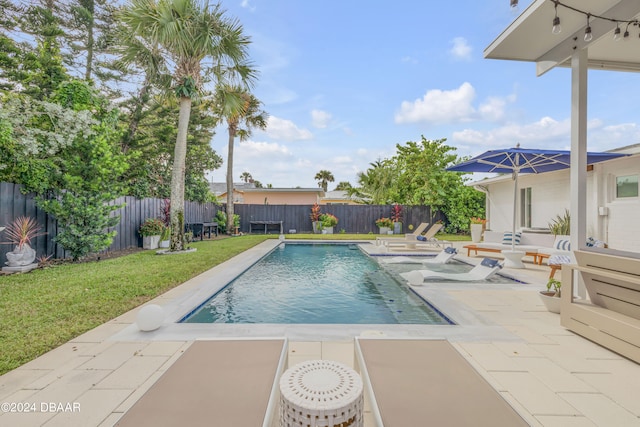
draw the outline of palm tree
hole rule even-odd
[[[226,121],[228,129],[228,150],[226,182],[227,186],[227,231],[231,232],[233,228],[234,205],[233,198],[233,162],[234,142],[237,135],[242,142],[251,136],[252,128],[266,129],[268,116],[266,112],[260,109],[262,104],[258,99],[243,87],[236,85],[221,84],[216,88],[215,95],[216,115],[222,120]]]
[[[252,176],[248,171],[247,173],[246,171],[241,174],[240,178],[246,183],[250,182],[252,180]]]
[[[318,180],[318,184],[322,189],[323,187],[323,191],[327,192],[328,188],[328,182],[334,182],[335,180],[334,176],[333,175],[330,171],[326,170],[321,170],[315,175],[314,179]]]
[[[162,54],[162,60],[167,69],[173,69],[173,89],[179,100],[179,116],[171,184],[171,218],[172,230],[170,251],[179,251],[184,249],[184,198],[187,133],[192,101],[202,87],[203,71],[203,64],[205,60],[210,64],[210,70],[203,74],[220,82],[234,79],[247,83],[255,77],[255,70],[247,64],[249,38],[243,34],[243,28],[237,20],[228,18],[219,5],[210,7],[207,0],[131,0],[120,13],[120,19],[129,29],[134,37],[145,41],[147,46],[158,46]]]

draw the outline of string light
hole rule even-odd
[[[560,21],[558,14],[558,5],[578,13],[585,15],[587,22],[584,34],[584,42],[591,42],[593,38],[592,30],[590,24],[591,18],[596,19],[605,20],[616,24],[616,27],[613,38],[617,41],[622,39],[627,41],[629,38],[629,25],[640,27],[640,21],[637,19],[630,20],[616,19],[594,14],[563,3],[559,0],[549,0],[554,3],[555,15],[552,25],[552,34],[558,34],[561,32]],[[621,35],[620,24],[626,24],[625,32]],[[511,4],[512,8],[515,1],[517,7],[518,0],[511,0]]]
[[[592,30],[590,25],[589,18],[592,16],[589,14],[587,14],[587,25],[585,29],[584,40],[586,42],[590,42],[592,39],[593,38],[592,34]]]
[[[562,29],[560,23],[560,18],[558,17],[557,8],[558,5],[557,2],[554,6],[555,10],[555,16],[553,20],[552,32],[553,34],[557,34],[561,33]]]

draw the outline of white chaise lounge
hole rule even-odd
[[[405,273],[399,274],[408,281],[411,286],[416,286],[423,285],[425,280],[442,279],[456,281],[483,281],[488,279],[499,271],[503,266],[496,260],[488,258],[484,258],[482,262],[474,267],[469,272],[463,273],[450,273],[438,272],[430,270],[415,270]]]

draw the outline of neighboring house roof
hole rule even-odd
[[[343,202],[347,203],[356,201],[356,198],[349,195],[347,191],[337,190],[332,191],[327,191],[324,196],[321,200],[324,201],[330,201]]]
[[[214,195],[219,196],[227,192],[227,187],[225,182],[218,182],[216,183],[210,183],[209,186],[210,190]],[[241,182],[243,183],[233,183],[234,190],[238,191],[242,191],[251,188],[255,188],[254,182],[247,183]]]
[[[246,192],[270,192],[272,193],[283,192],[292,193],[290,192],[310,193],[308,192],[317,193],[324,193],[322,188],[317,188],[312,188],[250,188],[242,189],[236,188],[237,191]]]

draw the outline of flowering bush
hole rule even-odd
[[[393,225],[393,221],[389,218],[383,217],[376,220],[376,225],[379,227],[386,227],[391,228]]]
[[[470,218],[470,223],[473,224],[482,224],[483,226],[486,225],[487,220],[482,218],[477,217],[474,217]]]
[[[139,234],[145,237],[156,235],[161,235],[165,227],[163,223],[160,219],[156,218],[147,218],[142,224],[139,229]]]
[[[391,220],[394,222],[402,222],[402,205],[396,204],[395,203],[392,207],[391,212]]]
[[[338,223],[338,218],[335,216],[331,214],[325,213],[327,214],[323,214],[319,217],[323,227],[335,227]]]

